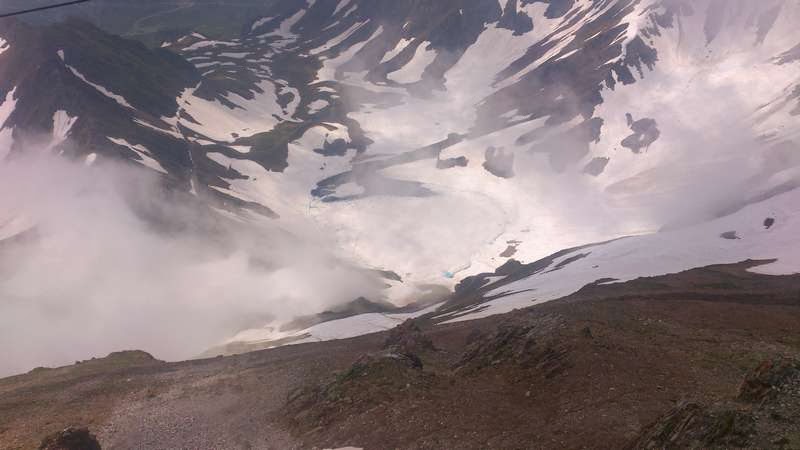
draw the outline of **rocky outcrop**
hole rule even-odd
[[[754,403],[758,403],[776,396],[780,394],[781,388],[793,379],[800,379],[800,363],[784,358],[764,361],[754,370],[747,375],[741,386],[739,391],[738,400]]]
[[[423,332],[414,320],[407,320],[390,331],[384,343],[384,349],[391,352],[402,354],[411,355],[428,351],[435,351],[436,349],[431,339],[426,335]]]
[[[595,157],[584,167],[583,171],[584,173],[595,177],[600,175],[604,172],[606,167],[610,161],[610,158],[606,157]]]
[[[471,336],[469,344],[453,369],[458,373],[474,373],[488,368],[505,365],[511,365],[540,372],[546,378],[553,378],[569,367],[568,352],[565,347],[555,342],[547,341],[546,336],[558,327],[560,322],[559,318],[554,316],[544,316],[524,323],[510,322],[499,326],[495,332],[484,336]]]
[[[648,426],[628,448],[633,449],[698,448],[800,448],[800,436],[797,432],[800,428],[800,362],[782,358],[766,360],[746,375],[735,402],[723,402],[709,406],[688,402],[681,403]]]
[[[423,364],[420,358],[411,353],[405,354],[388,351],[380,353],[363,355],[346,371],[340,374],[325,385],[303,387],[290,393],[285,408],[289,420],[296,426],[318,426],[328,424],[340,419],[345,419],[348,411],[362,411],[376,405],[401,399],[427,387],[433,375],[423,371]]]
[[[78,428],[70,427],[62,431],[51,434],[44,439],[39,447],[39,450],[101,450],[101,447],[95,436],[86,428]]]
[[[458,156],[460,157],[441,159],[437,159],[436,165],[437,169],[447,169],[457,167],[466,167],[468,164],[468,159],[464,156]]]
[[[747,413],[731,410],[715,412],[695,403],[681,403],[645,430],[637,441],[629,449],[694,448],[704,448],[720,446],[744,447],[749,444],[749,436],[753,430],[753,417]]]
[[[660,137],[661,133],[655,120],[650,118],[645,118],[634,121],[632,114],[626,114],[627,121],[628,125],[633,133],[622,140],[621,145],[626,148],[630,149],[634,153],[640,153],[645,150]]]

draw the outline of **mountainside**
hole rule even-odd
[[[271,318],[244,324],[225,345],[246,349],[353,336],[392,327],[408,318],[430,314],[439,322],[473,319],[567,296],[583,287],[748,260],[776,260],[751,270],[778,276],[800,271],[795,234],[800,191],[800,71],[799,5],[796,1],[700,0],[280,0],[238,10],[233,24],[220,29],[213,7],[200,2],[176,2],[186,15],[149,3],[131,21],[108,22],[119,2],[101,2],[65,23],[42,17],[35,26],[16,20],[0,20],[0,160],[15,161],[40,148],[96,168],[117,160],[141,166],[156,176],[164,189],[191,197],[206,213],[269,234],[312,235],[333,243],[336,258],[350,266],[375,270],[383,289],[369,300],[417,307],[324,315],[322,323]],[[12,239],[36,226],[36,218],[21,221],[19,209],[0,211],[0,239]],[[335,302],[342,305],[368,293],[347,289]],[[314,311],[296,311],[298,316],[319,313],[330,305],[314,305]],[[443,288],[456,288],[453,297],[437,295]],[[217,3],[236,8],[234,0]]]
[[[435,326],[424,320],[409,322],[393,330],[344,340],[296,345],[226,357],[171,363],[162,362],[143,352],[122,352],[53,369],[39,368],[23,375],[0,379],[0,449],[29,449],[60,435],[92,434],[103,448],[262,448],[266,449],[347,448],[379,449],[498,448],[724,448],[791,449],[799,446],[800,374],[800,340],[795,328],[800,316],[800,276],[773,277],[746,272],[747,264],[696,269],[679,274],[591,287],[574,296],[505,315]]]

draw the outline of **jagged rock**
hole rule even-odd
[[[707,407],[694,403],[681,403],[647,427],[628,448],[634,449],[693,448],[798,448],[800,437],[796,432],[800,428],[797,419],[800,408],[800,366],[797,361],[781,358],[776,358],[762,363],[747,375],[741,386],[735,402],[722,402]]]
[[[46,437],[39,446],[39,450],[101,450],[101,447],[95,436],[89,432],[88,428],[78,428],[70,427],[62,431],[51,434]]]
[[[793,377],[800,377],[800,363],[787,359],[779,358],[781,359],[770,360],[762,362],[757,368],[747,375],[739,390],[738,399],[747,402],[757,403],[762,401],[775,394],[776,390]]]
[[[568,366],[566,348],[555,343],[540,342],[540,336],[554,329],[558,319],[550,317],[543,317],[531,323],[520,324],[514,323],[503,324],[491,335],[479,338],[469,345],[456,365],[454,370],[470,372],[504,364],[509,364],[541,371],[546,378],[552,378],[565,370]]]
[[[435,351],[436,349],[433,343],[429,337],[425,335],[414,320],[409,319],[404,322],[390,331],[384,343],[383,348],[392,352],[409,355],[425,351]]]
[[[749,413],[735,410],[726,410],[713,412],[695,403],[681,403],[644,430],[638,439],[627,448],[632,449],[697,448],[722,447],[744,447],[750,444],[749,438],[754,428],[754,419]]]
[[[331,381],[325,385],[300,388],[290,393],[286,405],[289,418],[297,424],[318,424],[329,423],[341,417],[342,410],[353,407],[359,410],[381,403],[390,402],[407,395],[411,391],[426,388],[433,375],[423,371],[423,363],[418,356],[412,353],[397,353],[388,351],[377,354],[370,354],[362,356],[346,371],[338,375]]]

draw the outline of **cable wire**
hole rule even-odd
[[[91,0],[73,0],[65,2],[44,6],[23,10],[13,12],[9,13],[4,13],[0,14],[0,18],[15,16],[23,14],[41,11],[72,5],[89,2]]]

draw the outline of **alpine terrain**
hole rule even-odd
[[[800,55],[800,0],[93,0],[83,3],[0,19],[0,376],[0,432],[0,448],[800,448]],[[0,4],[0,14],[56,2],[15,0]]]

